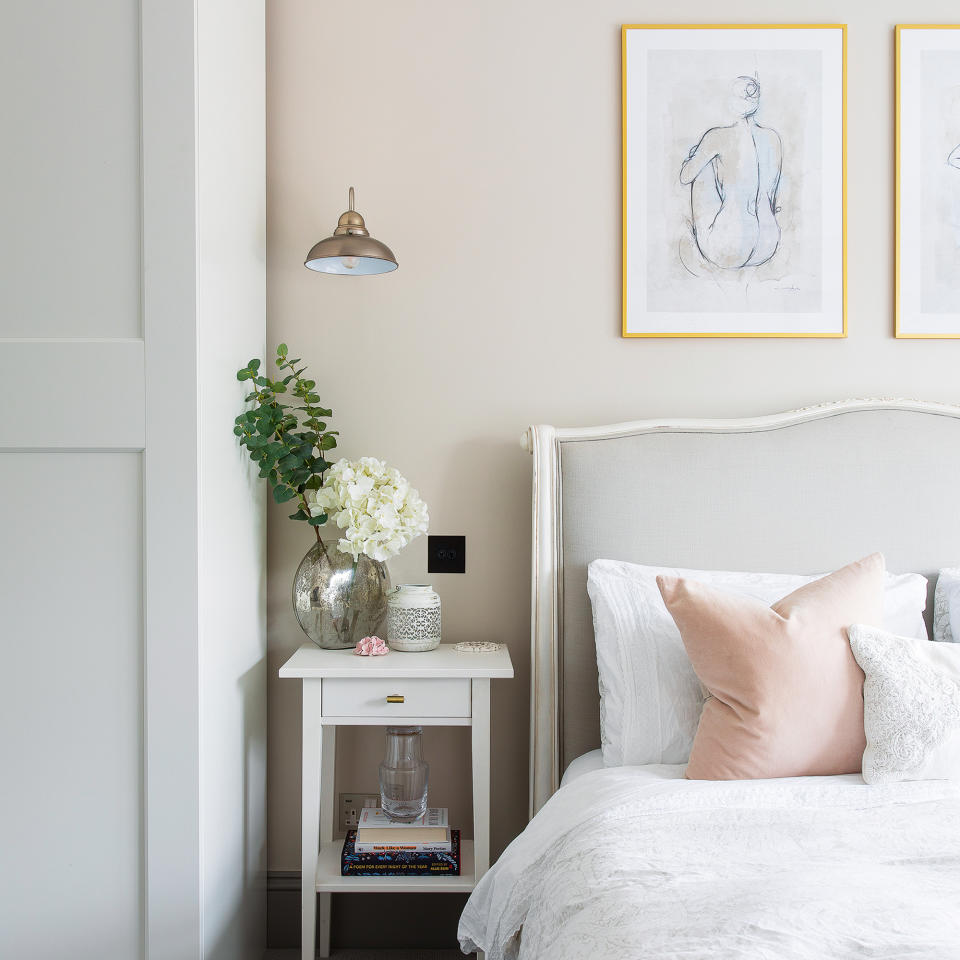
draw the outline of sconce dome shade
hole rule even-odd
[[[369,236],[355,235],[334,235],[315,244],[306,257],[305,266],[314,271],[332,274],[349,275],[369,275],[389,272],[398,268],[395,256],[386,245]]]
[[[399,267],[395,257],[389,248],[369,235],[362,216],[354,209],[354,188],[349,188],[349,209],[342,214],[333,235],[319,242],[312,247],[305,261],[305,267],[318,272],[342,275],[371,275],[391,272]]]

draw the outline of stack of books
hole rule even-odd
[[[361,812],[357,829],[348,831],[344,842],[341,861],[342,876],[460,876],[460,831],[449,829],[447,808],[429,808],[421,818],[409,823],[402,823],[390,820],[381,808],[364,808]]]

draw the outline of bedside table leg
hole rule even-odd
[[[336,735],[336,725],[324,725],[322,729],[321,743],[320,796],[320,847],[334,843],[335,783]],[[316,946],[317,957],[325,958],[330,956],[331,899],[331,893],[319,893],[317,900],[317,923]]]
[[[489,867],[490,753],[490,678],[473,678],[472,683],[472,724],[471,728],[474,828],[475,877],[478,883]]]
[[[323,958],[329,958],[330,952],[331,893],[317,893],[316,957]]]
[[[302,775],[301,822],[301,960],[315,960],[316,919],[317,905],[316,879],[317,860],[319,851],[322,730],[321,723],[320,680],[304,680],[302,686]]]

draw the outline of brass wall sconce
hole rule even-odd
[[[384,244],[370,236],[365,226],[364,219],[354,208],[354,187],[349,187],[349,209],[340,216],[338,225],[333,235],[315,244],[308,254],[304,266],[317,272],[340,275],[370,275],[390,272],[398,268],[398,264],[392,251]]]

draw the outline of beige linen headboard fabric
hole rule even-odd
[[[694,568],[795,573],[823,573],[877,550],[884,552],[889,570],[934,575],[939,567],[958,564],[960,553],[960,407],[914,401],[847,401],[755,419],[647,421],[585,429],[529,428],[523,442],[534,457],[531,742],[530,816],[557,790],[561,773],[572,759],[599,746],[599,698],[591,610],[586,590],[586,567],[595,557]]]

